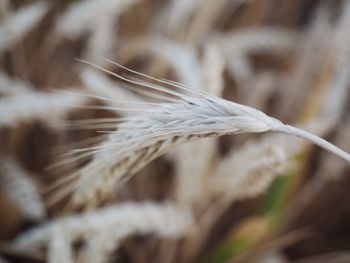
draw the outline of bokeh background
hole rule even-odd
[[[75,59],[84,59],[109,70],[123,74],[123,69],[107,62],[105,58],[151,76],[175,81],[220,97],[257,108],[280,120],[303,128],[327,139],[346,151],[350,152],[350,2],[346,0],[99,0],[69,0],[55,1],[1,0],[0,5],[0,262],[49,262],[47,244],[29,251],[17,249],[12,242],[28,230],[56,220],[63,215],[60,206],[47,206],[47,188],[56,180],[68,175],[68,171],[77,169],[83,164],[76,162],[48,169],[70,150],[79,146],[79,142],[100,136],[97,127],[62,128],[62,122],[118,117],[123,117],[125,113],[111,110],[83,109],[74,106],[78,104],[87,105],[113,106],[113,102],[100,100],[93,96],[128,102],[148,99],[128,88],[116,78]],[[177,148],[148,165],[133,177],[105,206],[127,202],[171,203],[190,211],[194,221],[193,229],[172,240],[153,234],[133,234],[119,242],[108,256],[106,262],[284,262],[350,262],[350,208],[349,204],[350,166],[345,161],[298,139],[277,135],[253,135],[241,134],[193,143]],[[88,240],[80,240],[70,245],[76,255]],[[85,97],[56,91],[67,90],[89,94]]]

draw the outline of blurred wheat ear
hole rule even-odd
[[[140,112],[133,116],[106,122],[104,127],[116,129],[108,135],[107,139],[98,146],[84,149],[79,149],[75,151],[78,155],[65,161],[80,160],[92,157],[91,161],[80,169],[56,184],[50,200],[51,204],[71,195],[70,201],[68,205],[69,209],[80,207],[93,208],[106,199],[131,176],[153,160],[178,145],[203,138],[242,133],[258,133],[271,131],[300,137],[329,151],[350,162],[350,155],[322,138],[292,126],[284,124],[278,120],[256,109],[212,96],[202,91],[189,88],[173,82],[158,79],[133,71],[113,62],[107,61],[125,71],[132,77],[125,77],[89,62],[81,61],[118,78],[129,85],[130,89],[142,92],[161,101],[153,103],[139,103],[121,102],[122,107],[114,109]],[[183,95],[180,91],[186,91],[187,95]],[[104,124],[99,120],[98,125]]]
[[[190,212],[182,209],[171,203],[164,203],[160,204],[147,202],[143,203],[139,203],[125,202],[125,203],[85,213],[77,214],[72,214],[46,223],[31,229],[18,236],[13,243],[14,247],[20,250],[27,251],[34,250],[44,246],[48,248],[48,252],[49,262],[75,262],[73,244],[78,241],[86,242],[86,246],[81,250],[78,256],[78,262],[107,262],[114,249],[118,248],[123,240],[130,236],[137,235],[145,235],[153,233],[163,238],[176,239],[183,237],[190,232],[193,227],[193,219]]]

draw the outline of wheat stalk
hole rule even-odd
[[[90,60],[95,60],[101,57],[109,57],[112,53],[113,49],[115,45],[115,39],[114,28],[115,24],[114,22],[115,16],[107,16],[98,20],[95,25],[92,33],[89,39],[87,44],[87,48],[85,53],[85,57]]]
[[[56,24],[56,32],[60,35],[62,35],[71,39],[76,39],[87,33],[90,33],[87,43],[87,47],[84,55],[85,59],[94,60],[111,55],[111,54],[116,43],[116,33],[115,26],[118,17],[139,1],[136,0],[86,0],[88,1],[83,1],[72,4],[68,10],[59,18]]]
[[[252,28],[246,29],[230,32],[221,36],[214,36],[212,41],[219,46],[226,56],[234,56],[238,53],[244,54],[256,52],[265,52],[280,53],[283,51],[293,48],[293,43],[295,42],[296,32],[286,30],[282,28],[274,27],[259,27],[257,28]]]
[[[43,16],[47,13],[48,9],[49,9],[47,4],[41,1],[40,2],[25,6],[19,10],[14,14],[9,16],[8,19],[4,19],[3,23],[0,26],[0,51],[4,51],[10,48],[23,38],[24,34],[25,35],[38,24]]]
[[[51,263],[58,263],[62,262],[69,263],[73,263],[74,261],[73,254],[70,237],[66,232],[66,229],[62,226],[57,226],[52,228],[52,233],[50,233],[51,237],[47,242],[48,246],[48,262]]]
[[[200,89],[202,80],[201,75],[201,66],[197,58],[196,51],[194,47],[172,41],[164,38],[158,37],[152,37],[149,42],[148,49],[152,52],[166,60],[173,68],[176,72],[179,79],[181,83],[192,88]]]
[[[210,138],[201,140],[180,146],[174,151],[175,155],[176,171],[176,193],[177,201],[184,205],[190,205],[200,200],[203,193],[205,179],[210,173],[212,163],[216,153],[216,148],[217,140]],[[223,59],[215,46],[207,46],[204,50],[204,55],[201,70],[196,70],[193,72],[202,72],[198,78],[200,82],[196,84],[205,92],[207,92],[212,95],[220,97],[223,89],[223,76],[224,64]]]
[[[97,29],[100,24],[99,23],[107,18],[115,18],[124,12],[138,1],[131,0],[87,0],[89,1],[78,2],[70,6],[70,7],[59,19],[56,24],[56,31],[61,34],[71,39],[75,39],[81,36],[85,33]]]
[[[116,188],[124,181],[134,174],[151,161],[178,145],[203,138],[215,137],[240,133],[260,133],[269,131],[283,133],[303,138],[329,151],[350,162],[350,157],[347,153],[321,138],[317,136],[292,126],[284,124],[278,120],[267,115],[260,111],[250,107],[215,97],[199,91],[194,91],[176,84],[161,80],[157,81],[162,84],[166,83],[189,92],[194,96],[183,95],[175,91],[159,86],[135,81],[113,73],[90,63],[86,62],[118,77],[134,85],[141,85],[167,94],[171,102],[161,103],[148,109],[140,108],[140,115],[122,120],[114,125],[117,129],[109,135],[108,139],[98,146],[87,149],[76,150],[82,154],[72,160],[93,157],[92,161],[69,177],[65,181],[73,180],[52,196],[51,202],[56,202],[72,192],[71,206],[75,207],[85,205],[89,207],[94,207],[113,193]],[[128,70],[129,72],[146,77],[143,74]]]
[[[170,31],[175,31],[180,29],[184,22],[185,21],[187,21],[196,8],[200,5],[201,1],[197,0],[172,0],[167,7],[168,8],[167,12],[163,12],[167,15],[168,27]],[[165,21],[160,21],[163,22]]]
[[[285,30],[285,29],[274,27],[260,27],[256,28],[251,28],[230,32],[223,35],[214,36],[211,41],[217,45],[220,49],[227,61],[228,70],[230,71],[232,75],[238,83],[239,92],[243,94],[247,97],[250,96],[250,91],[254,82],[254,76],[253,67],[249,58],[248,55],[254,53],[264,53],[281,54],[286,51],[291,50],[294,46],[296,36],[295,32]]]

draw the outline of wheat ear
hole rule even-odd
[[[41,248],[45,246],[49,247],[48,255],[52,262],[57,262],[63,257],[68,263],[71,256],[73,243],[79,241],[86,242],[86,247],[78,257],[83,262],[106,262],[111,252],[119,246],[122,240],[129,236],[136,235],[145,235],[153,233],[165,238],[180,238],[189,233],[193,226],[192,215],[187,211],[185,211],[170,203],[130,203],[126,202],[83,214],[71,215],[52,221],[25,232],[18,237],[13,243],[14,247],[23,250],[31,250]]]
[[[13,96],[9,96],[0,99],[0,127],[15,127],[23,122],[35,120],[40,120],[46,123],[51,124],[65,117],[68,112],[78,105],[85,103],[86,99],[81,96],[72,96],[72,94],[43,92],[31,91],[28,90],[17,94]]]
[[[126,78],[90,63],[85,62],[117,77],[131,84],[138,85],[164,93],[173,100],[166,103],[160,103],[148,109],[141,108],[138,116],[123,119],[112,126],[117,130],[110,133],[108,139],[99,146],[86,149],[76,150],[81,154],[77,157],[71,159],[75,160],[93,157],[92,161],[72,175],[67,180],[74,180],[53,195],[52,201],[56,201],[72,193],[71,205],[75,207],[85,205],[89,207],[94,207],[114,192],[121,183],[134,174],[151,161],[178,145],[203,138],[242,133],[258,133],[270,131],[289,134],[303,138],[329,151],[350,162],[350,155],[321,138],[300,129],[284,124],[278,120],[267,115],[256,109],[209,95],[201,91],[191,90],[180,85],[150,77],[147,78],[162,84],[166,84],[184,90],[194,95],[188,96],[161,86]],[[122,67],[127,71],[142,77],[148,76]]]
[[[17,205],[21,212],[23,216],[27,219],[35,221],[43,219],[46,215],[45,207],[38,192],[34,183],[31,179],[31,176],[13,160],[9,158],[1,157],[0,164],[0,171],[2,176],[0,176],[0,181],[5,187],[5,189],[13,200]]]

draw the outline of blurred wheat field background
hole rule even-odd
[[[350,248],[349,163],[334,155],[301,139],[283,134],[259,132],[268,131],[254,122],[242,128],[240,118],[233,136],[220,134],[218,112],[228,113],[230,104],[221,105],[219,98],[249,106],[283,122],[291,124],[324,138],[350,153],[350,1],[337,0],[87,0],[39,1],[0,0],[0,262],[156,262],[160,263],[191,262],[219,263],[230,262],[279,263],[350,262]],[[158,133],[154,131],[170,116],[162,130],[171,139],[150,143]],[[182,137],[173,132],[191,122],[192,133]],[[143,138],[143,144],[130,143],[133,136]],[[202,127],[213,127],[212,132],[200,133]],[[204,102],[191,96],[205,93]],[[237,111],[244,115],[246,109],[238,106]]]

